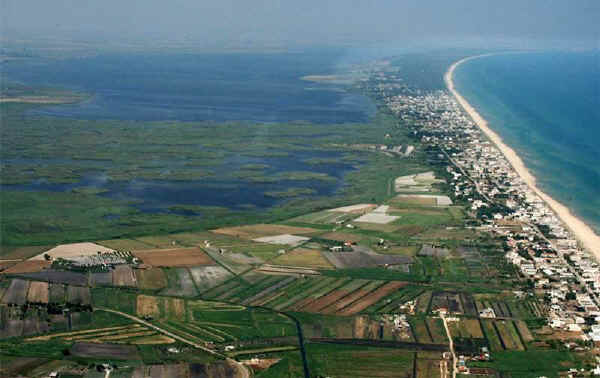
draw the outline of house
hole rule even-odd
[[[496,316],[494,310],[491,308],[485,308],[480,311],[479,316],[483,318],[495,318]]]

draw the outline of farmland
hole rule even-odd
[[[361,213],[324,211],[318,215],[290,220],[290,225],[258,225],[231,227],[205,232],[102,241],[95,244],[132,250],[140,265],[118,264],[104,271],[66,271],[47,266],[16,275],[3,289],[2,303],[19,305],[34,304],[41,307],[36,311],[26,310],[24,322],[20,310],[3,310],[3,335],[24,337],[29,344],[43,343],[67,346],[77,358],[100,358],[104,356],[133,361],[161,361],[170,358],[165,346],[180,344],[170,333],[237,359],[249,355],[273,357],[275,362],[259,376],[300,369],[298,351],[298,329],[291,316],[301,323],[311,371],[332,374],[344,368],[334,358],[321,361],[309,352],[334,348],[346,359],[346,352],[368,362],[394,356],[400,359],[393,364],[378,365],[381,371],[396,366],[413,371],[417,377],[440,375],[440,353],[448,348],[448,339],[437,311],[444,310],[459,318],[448,324],[457,349],[473,354],[482,346],[489,346],[491,353],[514,352],[527,353],[537,337],[528,325],[544,313],[536,300],[519,301],[509,295],[496,296],[485,292],[486,288],[494,289],[500,284],[495,279],[502,271],[492,267],[496,258],[493,251],[484,253],[475,248],[440,248],[412,241],[404,245],[405,235],[395,238],[392,229],[358,227],[340,231],[330,214],[345,214],[337,220],[349,221]],[[142,319],[168,333],[113,315],[107,317],[93,308],[113,309]],[[43,306],[47,303],[76,310],[68,315],[46,313]],[[486,308],[492,308],[500,319],[479,319],[479,312]],[[356,243],[348,251],[332,252],[329,248],[344,243]],[[406,215],[406,209],[419,210],[409,205],[388,211]],[[294,244],[301,239],[302,246],[270,244],[279,240]],[[42,320],[52,318],[52,328]],[[486,283],[482,283],[483,276],[492,278]],[[198,358],[206,362],[207,356],[202,354]],[[297,235],[293,242],[287,235]],[[372,206],[360,211],[372,211]]]
[[[281,225],[276,225],[258,224],[258,225],[234,227],[224,228],[213,230],[213,233],[231,236],[244,239],[254,239],[276,235],[287,234],[298,234],[300,235],[311,234],[318,231],[318,230],[310,228]]]
[[[32,337],[25,339],[25,342],[47,341],[54,339],[69,341],[103,343],[124,344],[147,344],[151,342],[158,343],[162,339],[155,337],[160,335],[157,332],[146,327],[135,324],[130,325],[91,329],[80,331],[52,333],[42,336]],[[174,343],[175,340],[168,338],[163,338],[164,344]]]
[[[319,250],[314,250],[301,248],[297,248],[271,261],[272,264],[292,266],[300,266],[302,267],[328,269],[333,267],[331,263],[326,259],[322,255]]]
[[[138,286],[142,289],[152,290],[156,290],[164,288],[167,286],[167,280],[165,275],[162,269],[158,268],[153,268],[149,269],[138,269],[134,270],[136,279]]]
[[[242,181],[250,196],[273,204],[262,208],[245,202],[227,207],[181,204],[146,211],[144,201],[117,200],[92,187],[76,188],[71,192],[9,192],[3,205],[8,246],[2,246],[0,293],[0,364],[29,376],[45,376],[52,367],[74,376],[105,376],[92,367],[105,361],[119,367],[110,376],[244,377],[243,370],[256,377],[342,376],[447,377],[451,375],[450,343],[443,324],[446,320],[456,353],[464,356],[474,376],[525,376],[533,372],[528,363],[547,376],[575,367],[592,367],[593,359],[584,352],[566,354],[565,349],[589,348],[577,332],[561,333],[549,327],[548,301],[530,281],[505,260],[510,246],[498,235],[486,232],[486,222],[475,218],[471,203],[453,196],[447,168],[439,165],[440,151],[425,149],[418,138],[409,137],[405,122],[380,109],[370,124],[327,125],[327,131],[310,123],[261,125],[225,124],[234,140],[210,134],[216,125],[179,123],[133,125],[110,121],[93,123],[56,120],[67,127],[56,143],[63,144],[90,129],[105,133],[107,153],[96,145],[64,157],[74,165],[85,164],[83,156],[107,161],[109,186],[140,179],[167,186],[219,178],[218,187],[227,191]],[[12,180],[30,182],[34,175],[50,185],[81,180],[82,171],[33,167],[20,171],[7,164]],[[35,140],[40,126],[11,112],[11,121],[23,126],[22,139],[8,133],[22,149],[37,152],[22,140]],[[327,173],[302,170],[275,172],[278,160],[331,168]],[[143,137],[119,155],[112,149],[125,131]],[[409,145],[414,149],[410,157],[384,153],[375,146]],[[336,182],[341,185],[327,196],[317,195],[321,184]],[[157,169],[156,162],[182,158],[168,170]],[[46,144],[39,144],[40,153],[67,153]],[[258,146],[246,142],[260,140],[268,134],[276,137]],[[97,261],[102,263],[81,266],[64,261]],[[117,262],[101,256],[116,250]],[[58,221],[47,215],[59,212],[65,215]],[[583,293],[560,288],[571,297]],[[573,322],[590,322],[573,314]],[[38,371],[30,367],[38,363],[45,368]],[[279,182],[295,183],[278,189]],[[502,231],[521,228],[511,224]],[[342,164],[349,171],[337,172]]]
[[[134,255],[143,261],[147,265],[158,267],[177,267],[203,265],[210,265],[214,262],[203,252],[197,248],[187,248],[183,249],[147,250],[134,252]]]

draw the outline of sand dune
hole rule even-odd
[[[453,95],[462,107],[470,116],[483,132],[497,147],[504,155],[515,170],[524,181],[539,197],[543,199],[578,240],[584,248],[593,253],[597,260],[600,260],[600,237],[586,224],[572,213],[568,208],[551,197],[542,191],[537,187],[535,178],[528,170],[519,156],[511,148],[504,144],[499,135],[489,128],[487,122],[457,91],[452,80],[454,71],[457,66],[469,60],[484,57],[492,54],[486,54],[484,55],[474,56],[457,61],[449,68],[445,75],[444,79],[449,90]]]

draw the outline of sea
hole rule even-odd
[[[515,150],[535,177],[538,185],[542,190],[569,208],[596,231],[600,234],[600,51],[514,53],[492,55],[467,61],[457,67],[454,74],[455,87],[465,98],[488,121],[489,125],[509,146]]]

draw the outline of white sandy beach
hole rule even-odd
[[[450,91],[462,107],[485,134],[499,149],[504,155],[517,173],[538,196],[543,199],[562,221],[578,240],[584,248],[593,253],[597,260],[600,261],[600,237],[586,224],[574,215],[568,208],[540,190],[536,185],[535,177],[528,170],[519,156],[511,148],[504,144],[499,135],[489,128],[487,122],[457,91],[454,87],[453,79],[453,75],[455,68],[466,61],[490,55],[489,54],[465,58],[456,62],[449,68],[444,77],[446,85]]]

